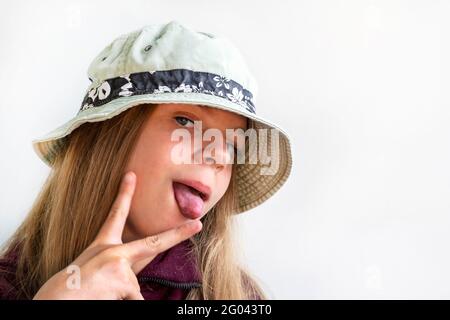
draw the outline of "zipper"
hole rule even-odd
[[[197,282],[177,282],[165,279],[154,277],[139,277],[138,279],[141,281],[148,282],[152,282],[165,286],[180,289],[188,289],[197,288],[201,287],[201,283]]]

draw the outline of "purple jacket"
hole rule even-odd
[[[185,299],[191,288],[201,287],[201,276],[196,264],[193,256],[189,254],[188,250],[190,247],[190,240],[186,240],[157,255],[137,276],[140,286],[142,294],[145,300],[178,300]],[[0,259],[0,299],[6,299],[10,300],[19,299],[26,299],[17,295],[17,291],[14,286],[14,275],[16,264],[17,254],[14,253]]]

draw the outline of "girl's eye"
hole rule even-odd
[[[181,116],[176,116],[175,119],[177,122],[179,124],[186,127],[192,127],[194,126],[194,122],[188,118]]]

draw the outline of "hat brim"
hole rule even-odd
[[[67,122],[39,138],[32,141],[33,148],[41,160],[50,167],[55,156],[64,143],[64,138],[84,123],[104,121],[117,115],[134,106],[146,103],[177,103],[202,105],[220,109],[238,114],[253,120],[256,129],[275,129],[279,134],[279,152],[274,155],[278,164],[277,171],[270,174],[261,174],[265,166],[259,162],[255,164],[238,164],[237,177],[238,205],[234,213],[240,213],[252,209],[265,201],[281,188],[290,174],[292,166],[292,160],[291,143],[288,134],[277,125],[247,110],[238,104],[217,96],[193,92],[165,92],[165,93],[137,95],[117,98],[101,106],[84,110]],[[270,130],[268,130],[267,141],[270,145]]]

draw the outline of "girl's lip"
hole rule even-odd
[[[210,199],[211,192],[211,188],[208,186],[204,184],[199,181],[195,180],[174,180],[174,182],[184,184],[196,190],[202,194],[202,198],[204,202],[208,201],[209,197]]]

